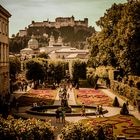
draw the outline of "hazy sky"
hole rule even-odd
[[[93,26],[97,29],[95,30],[99,30],[99,28],[97,27],[95,22],[102,16],[103,16],[106,9],[110,8],[113,3],[124,3],[128,0],[0,0],[0,4],[10,12],[12,16],[10,19],[10,37],[12,33],[13,34],[16,34],[20,29],[24,29],[26,27],[30,24],[32,20],[37,21],[43,21],[49,19],[50,21],[54,21],[56,17],[71,17],[72,15],[74,16],[76,20],[82,20],[87,17],[89,20],[89,26]]]

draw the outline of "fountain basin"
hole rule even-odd
[[[39,106],[33,107],[25,112],[29,113],[27,114],[30,114],[42,116],[56,116],[55,110],[56,112],[57,108],[62,107],[59,105],[50,105],[48,106]],[[66,116],[81,116],[81,110],[82,106],[80,105],[71,105],[72,111],[71,113],[66,113]],[[92,116],[97,114],[95,114],[96,106],[86,106],[85,104],[85,108],[86,116]],[[103,109],[103,114],[107,113],[108,111]]]

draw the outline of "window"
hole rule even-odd
[[[1,33],[3,33],[3,22],[1,20]]]
[[[1,61],[1,41],[0,43],[0,63]]]
[[[0,19],[0,34],[2,32],[2,28],[1,21]]]
[[[6,23],[5,28],[5,34],[8,35],[8,25]]]
[[[5,28],[6,30],[5,26],[5,22],[3,22],[3,34],[5,34]]]

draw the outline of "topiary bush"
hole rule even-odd
[[[137,90],[138,88],[140,91],[140,81],[136,83]]]
[[[120,105],[118,101],[118,98],[116,96],[113,103],[114,108],[115,107],[119,107]]]
[[[126,103],[124,103],[122,109],[121,107],[120,114],[123,115],[129,115],[129,113]]]

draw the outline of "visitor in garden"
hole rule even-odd
[[[60,124],[60,115],[61,113],[59,109],[57,109],[56,112],[56,123],[59,122]]]
[[[82,111],[81,116],[86,116],[85,107],[84,102],[82,105]]]
[[[99,108],[99,114],[103,116],[104,118],[103,109],[102,104]]]
[[[62,110],[61,115],[62,119],[62,123],[65,123],[65,112],[66,111]]]
[[[26,81],[24,84],[24,88],[25,92],[27,91],[28,83]]]
[[[59,93],[59,101],[61,101],[62,97],[62,93],[60,91]]]
[[[24,87],[23,82],[21,85],[21,91],[23,91]]]
[[[133,102],[134,110],[138,107],[137,106],[135,98]]]
[[[99,109],[99,104],[96,108],[95,114],[97,118],[98,116],[98,114],[100,118]]]
[[[67,94],[67,99],[68,101],[70,94],[69,96],[69,91]]]
[[[129,110],[129,106],[128,108],[129,104],[128,99],[126,102],[127,109]]]
[[[70,91],[72,91],[72,84],[70,84]]]

